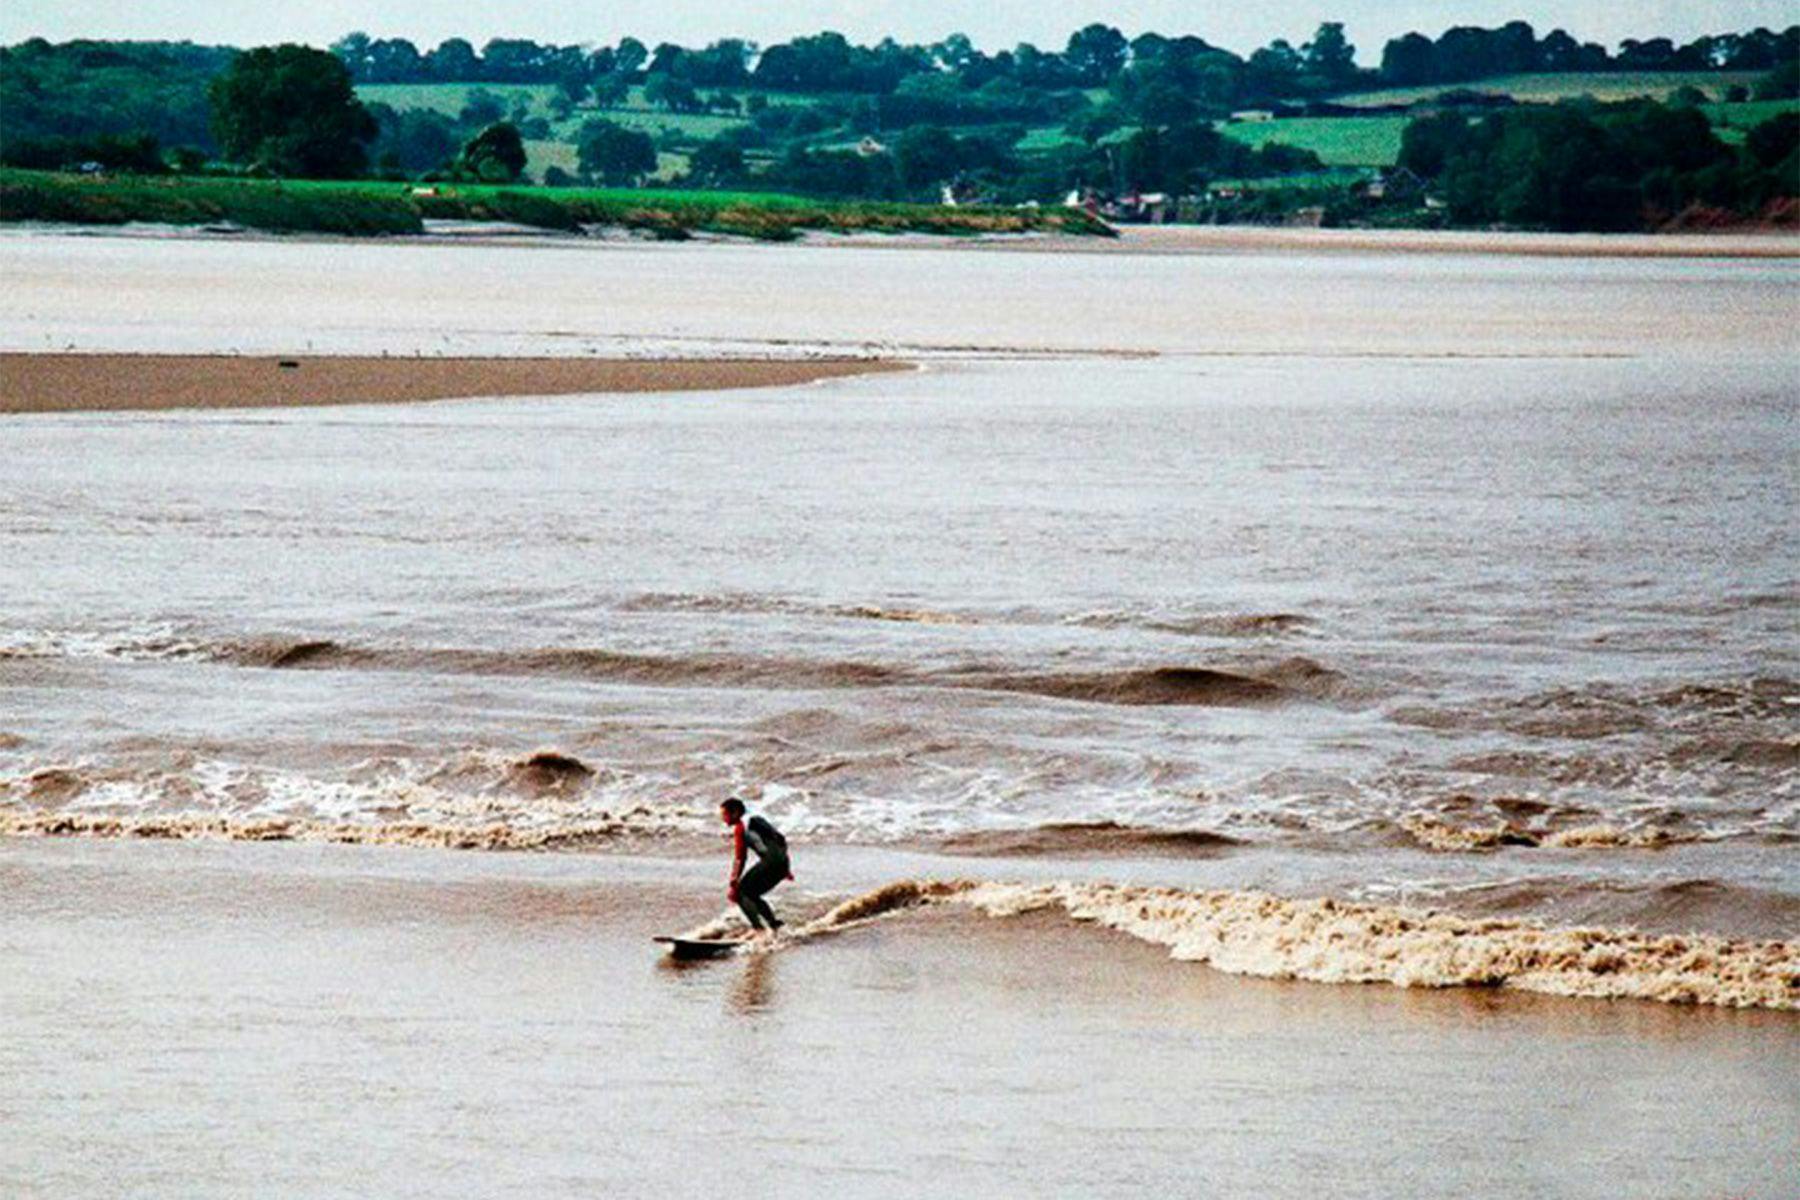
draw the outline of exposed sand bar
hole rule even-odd
[[[871,359],[654,359],[310,356],[272,357],[204,355],[0,353],[0,413],[312,406],[429,401],[459,398],[690,391],[789,386],[840,377],[905,369],[906,363]]]

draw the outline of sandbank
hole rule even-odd
[[[98,353],[0,353],[0,413],[283,407],[431,401],[457,398],[695,391],[791,386],[840,377],[903,369],[906,364],[875,359],[635,359],[561,358],[171,355]]]

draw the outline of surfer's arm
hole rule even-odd
[[[728,895],[734,902],[737,897],[739,882],[743,872],[746,859],[746,846],[744,826],[741,822],[733,826],[733,862],[728,885]]]

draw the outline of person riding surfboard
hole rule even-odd
[[[739,906],[757,935],[772,935],[783,926],[764,897],[783,880],[793,880],[786,838],[761,815],[748,814],[744,802],[733,796],[719,805],[721,820],[732,828],[733,859],[727,892],[730,901]],[[754,853],[757,861],[746,870],[748,853]]]

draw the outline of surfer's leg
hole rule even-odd
[[[749,877],[747,872],[744,877],[740,878],[738,892],[738,905],[753,929],[761,931],[764,927],[761,910],[766,910],[766,905],[761,900],[760,896],[753,896],[747,888]]]
[[[760,930],[766,926],[769,930],[778,930],[782,924],[764,897],[786,874],[777,864],[764,860],[758,862],[741,876],[739,882],[739,903],[753,927]]]
[[[760,895],[753,898],[752,903],[757,907],[770,930],[779,930],[782,926],[782,922],[778,919],[770,906],[764,898]]]

